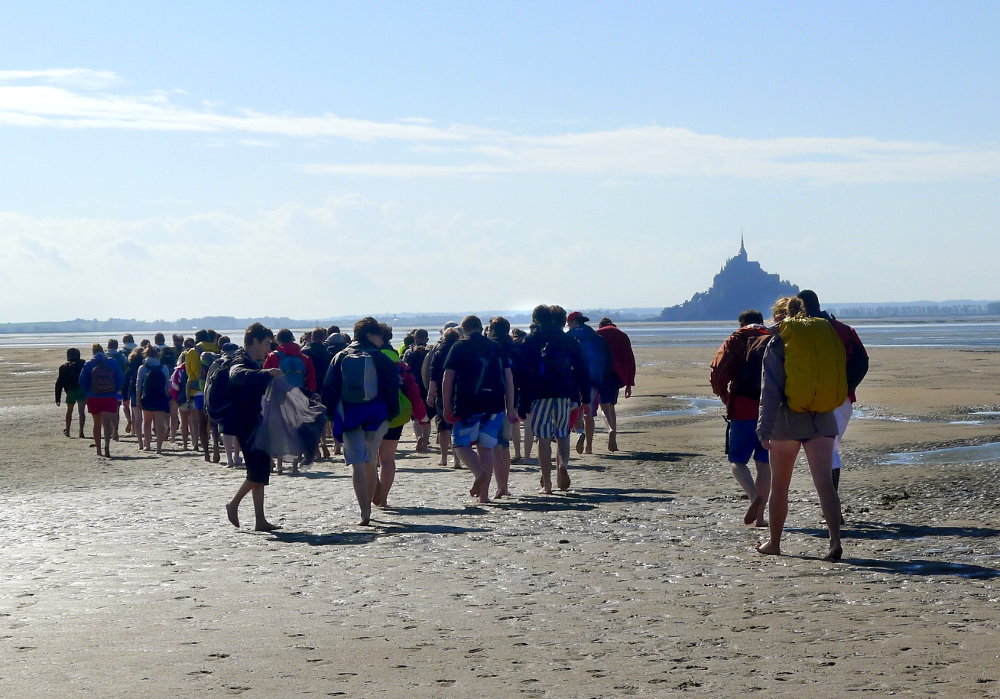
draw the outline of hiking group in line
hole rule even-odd
[[[169,346],[161,333],[136,345],[131,335],[124,336],[122,352],[115,340],[91,346],[91,360],[84,362],[75,348],[69,350],[56,382],[56,403],[66,394],[67,406],[65,436],[70,437],[74,404],[79,414],[79,436],[84,437],[85,405],[93,420],[93,444],[99,455],[111,458],[110,443],[120,439],[120,408],[124,406],[125,432],[136,435],[139,449],[162,453],[165,444],[181,443],[203,453],[205,461],[220,462],[220,442],[225,448],[228,467],[244,466],[248,476],[226,507],[229,522],[239,527],[238,507],[245,495],[252,494],[257,531],[276,529],[264,515],[264,489],[273,473],[284,473],[284,458],[291,458],[291,473],[321,457],[342,454],[349,465],[363,525],[370,522],[372,504],[385,508],[395,476],[395,454],[404,426],[411,422],[418,452],[429,452],[431,421],[435,421],[441,466],[447,466],[453,450],[456,468],[468,468],[474,478],[469,494],[480,502],[489,502],[490,482],[497,482],[493,498],[508,496],[510,465],[530,456],[533,443],[538,442],[541,493],[553,493],[552,469],[558,489],[568,490],[571,433],[577,429],[577,453],[592,453],[596,414],[601,411],[608,434],[608,451],[618,451],[616,405],[621,388],[629,398],[635,381],[635,360],[628,336],[605,317],[595,331],[584,314],[541,304],[533,310],[529,332],[513,329],[504,317],[493,318],[486,327],[476,315],[444,326],[439,342],[429,347],[427,330],[417,329],[405,337],[399,353],[391,345],[393,329],[369,316],[356,322],[351,338],[335,327],[314,329],[296,341],[290,330],[273,331],[256,322],[245,330],[242,347],[210,330],[199,330],[192,339],[174,335]],[[294,425],[302,437],[302,453],[272,453],[260,447],[261,423],[277,377],[282,388],[301,392],[316,407],[309,424]]]

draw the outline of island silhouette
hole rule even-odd
[[[779,275],[766,272],[757,261],[749,260],[742,234],[740,248],[736,256],[729,258],[714,279],[709,291],[696,293],[693,297],[684,303],[663,309],[658,320],[670,321],[735,320],[742,311],[753,308],[762,312],[765,318],[769,317],[772,306],[779,297],[796,295],[799,291],[799,286],[781,279]]]

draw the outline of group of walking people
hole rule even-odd
[[[760,311],[750,309],[739,315],[739,328],[723,343],[712,362],[710,380],[713,390],[726,404],[727,431],[726,448],[733,475],[751,501],[743,522],[769,529],[769,538],[756,547],[761,554],[780,555],[781,538],[788,511],[788,493],[795,460],[800,450],[804,450],[831,540],[825,559],[838,560],[842,555],[840,529],[843,522],[839,492],[841,465],[839,445],[851,417],[858,387],[868,371],[869,356],[856,331],[822,310],[817,294],[805,289],[795,297],[777,299],[770,324],[766,324]],[[756,479],[747,467],[752,457],[756,467]]]
[[[577,452],[592,452],[596,414],[601,411],[608,431],[608,449],[618,450],[615,406],[621,387],[629,397],[635,382],[635,361],[628,336],[606,317],[595,330],[581,312],[568,313],[559,306],[540,305],[533,310],[529,331],[513,329],[504,317],[493,318],[486,327],[476,315],[444,326],[439,342],[431,346],[426,329],[408,333],[398,351],[392,347],[393,328],[368,316],[355,323],[352,338],[335,327],[317,328],[296,340],[287,328],[276,333],[257,322],[245,330],[242,347],[210,330],[199,330],[192,339],[174,335],[172,345],[164,345],[162,334],[136,345],[129,334],[123,339],[124,353],[115,340],[92,346],[92,358],[84,363],[78,350],[70,349],[56,383],[57,404],[65,392],[67,404],[65,436],[70,436],[74,404],[80,415],[80,436],[84,436],[84,403],[93,420],[93,437],[98,453],[110,458],[110,442],[119,439],[120,406],[125,408],[126,431],[136,434],[140,449],[150,450],[179,439],[218,463],[220,441],[225,445],[228,466],[244,465],[248,476],[226,508],[229,521],[239,527],[238,509],[245,495],[253,495],[256,530],[273,530],[264,513],[264,489],[273,473],[283,472],[283,456],[260,448],[257,438],[268,388],[275,377],[323,406],[329,424],[312,453],[292,454],[291,472],[321,454],[328,457],[327,438],[333,438],[333,456],[342,452],[349,467],[363,525],[370,521],[372,504],[385,508],[395,477],[396,450],[405,425],[412,424],[418,452],[428,452],[433,421],[443,467],[448,465],[450,451],[473,475],[470,496],[488,503],[491,482],[495,480],[494,499],[508,495],[510,465],[521,460],[522,431],[525,458],[537,441],[540,470],[539,492],[553,493],[552,471],[556,472],[556,488],[569,489],[570,435],[578,430]]]

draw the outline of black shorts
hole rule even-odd
[[[403,430],[403,426],[396,427],[390,427],[386,432],[383,438],[385,440],[393,440],[398,441],[400,438]]]
[[[436,415],[437,432],[439,433],[443,431],[451,431],[453,428],[453,424],[448,422],[444,420],[443,414]]]
[[[246,468],[246,479],[255,483],[269,484],[269,480],[271,465],[271,460],[269,455],[264,451],[252,449],[248,449],[246,446],[252,443],[252,436],[247,434],[236,435],[243,455]]]

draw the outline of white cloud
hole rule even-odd
[[[114,73],[78,69],[57,69],[33,71],[0,71],[0,127],[172,131],[249,135],[239,143],[255,146],[271,146],[279,136],[303,139],[337,138],[360,142],[387,141],[406,144],[406,155],[397,162],[307,163],[297,168],[308,174],[386,178],[484,177],[523,173],[540,173],[597,176],[604,181],[644,177],[749,178],[767,180],[801,180],[832,183],[924,182],[997,177],[1000,173],[1000,146],[994,143],[962,146],[932,142],[882,141],[872,138],[796,137],[753,139],[700,133],[681,128],[657,126],[625,127],[613,130],[527,135],[488,127],[456,124],[441,128],[428,119],[411,116],[388,122],[323,115],[270,114],[244,108],[220,112],[221,103],[202,99],[199,107],[181,106],[171,101],[184,90],[157,90],[141,95],[110,91],[122,82]]]

